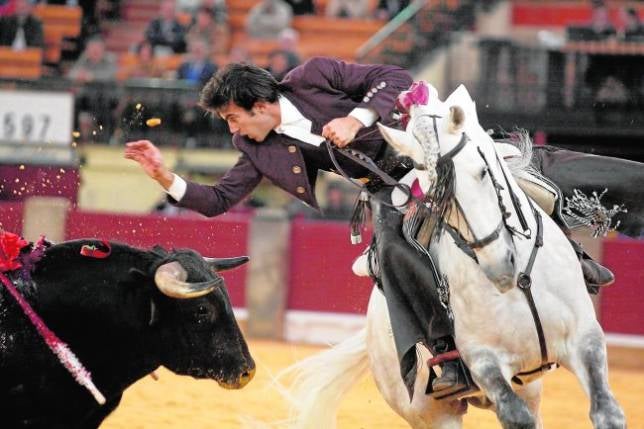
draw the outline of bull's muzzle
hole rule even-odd
[[[241,375],[237,381],[230,383],[223,382],[219,382],[219,385],[223,388],[231,390],[236,389],[240,389],[244,387],[252,380],[254,376],[256,371],[255,367],[246,371]]]
[[[173,298],[184,299],[197,298],[205,295],[211,292],[215,289],[223,286],[223,279],[219,277],[209,281],[192,283],[185,282],[188,276],[186,271],[179,262],[175,261],[161,265],[157,268],[154,278],[158,289],[164,294]]]

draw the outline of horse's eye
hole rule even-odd
[[[487,173],[487,169],[485,168],[483,168],[479,174],[479,179],[482,181],[485,177]]]

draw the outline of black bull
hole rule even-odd
[[[99,406],[90,394],[74,380],[49,349],[22,311],[3,287],[0,292],[0,428],[95,428],[117,407],[126,388],[161,365],[178,374],[213,379],[226,388],[241,388],[253,377],[255,365],[232,311],[228,295],[216,270],[230,268],[246,262],[247,257],[207,261],[192,250],[165,251],[159,247],[146,251],[113,242],[111,253],[105,260],[82,256],[79,249],[86,244],[100,244],[95,241],[77,240],[50,246],[36,266],[30,282],[16,281],[18,288],[45,322],[72,350],[91,373],[94,383],[107,399],[106,405]],[[185,293],[192,284],[203,290],[204,296],[181,299],[168,296]],[[169,278],[160,267],[170,267],[172,272],[179,272],[178,278]]]

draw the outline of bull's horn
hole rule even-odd
[[[157,268],[154,279],[159,290],[164,294],[171,297],[181,299],[197,298],[207,294],[223,284],[223,279],[219,278],[210,281],[194,283],[188,283],[185,281],[189,275],[179,262],[175,261],[161,265]]]
[[[208,264],[213,271],[222,271],[232,269],[244,264],[249,261],[249,256],[239,256],[241,257],[221,258],[213,258],[205,257],[204,259]]]

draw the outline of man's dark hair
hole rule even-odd
[[[232,102],[242,108],[249,111],[257,101],[275,102],[278,98],[280,85],[268,71],[254,65],[238,63],[232,63],[217,72],[207,83],[201,91],[199,105],[206,110],[218,110]]]

